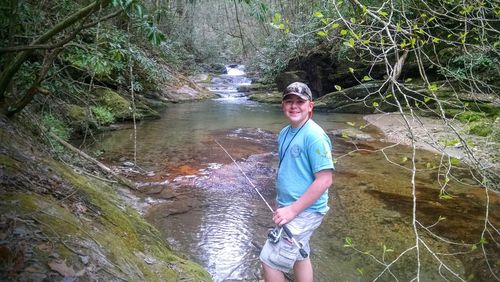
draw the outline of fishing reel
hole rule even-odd
[[[278,243],[281,238],[282,234],[283,228],[279,227],[276,227],[269,232],[267,237],[270,242],[270,243],[274,244]]]

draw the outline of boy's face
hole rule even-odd
[[[282,102],[282,108],[285,115],[290,122],[293,127],[298,127],[302,125],[308,118],[313,108],[314,103],[309,100],[304,100],[296,95],[288,95]]]

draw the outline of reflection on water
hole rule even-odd
[[[273,186],[276,163],[276,134],[285,123],[279,108],[271,105],[263,105],[241,99],[237,102],[232,98],[169,106],[160,120],[144,122],[138,127],[137,164],[150,174],[136,175],[136,181],[152,184],[144,187],[144,194],[164,200],[148,212],[148,219],[161,230],[170,244],[204,266],[216,281],[233,280],[260,280],[262,276],[258,259],[259,247],[264,243],[268,228],[272,227],[270,212],[235,165],[214,141],[220,142],[232,155],[269,202],[274,197]],[[317,281],[371,281],[385,270],[382,264],[390,262],[415,243],[413,228],[411,224],[413,207],[408,158],[410,154],[409,149],[400,146],[382,151],[372,152],[389,144],[372,141],[352,141],[332,137],[337,161],[333,186],[330,190],[330,211],[312,241],[312,257]],[[456,173],[462,179],[450,179],[448,191],[455,197],[451,200],[439,199],[439,184],[435,181],[437,170],[427,164],[438,164],[440,157],[431,153],[419,152],[417,163],[420,172],[416,175],[418,223],[428,228],[419,227],[420,237],[438,257],[463,278],[476,281],[489,281],[494,280],[483,258],[481,245],[476,245],[481,238],[484,222],[486,195],[467,176],[467,172]],[[101,159],[107,163],[118,165],[133,157],[133,131],[128,129],[104,134],[92,148],[103,151]],[[393,281],[393,274],[401,281],[410,281],[416,274],[415,251],[410,251],[391,266],[391,272],[384,272],[379,281]],[[318,113],[313,118],[328,131],[350,127],[347,122],[363,125],[361,116]],[[422,281],[441,281],[439,264],[420,243]],[[484,246],[494,272],[498,275],[499,263],[498,232],[485,235],[489,243]],[[498,196],[490,194],[490,221],[493,226],[500,224]],[[353,247],[370,254],[364,255],[344,246],[346,237],[352,238]],[[453,281],[459,280],[442,268],[443,276]],[[444,243],[432,233],[457,244]],[[365,131],[376,136],[374,129],[369,127]],[[462,253],[453,256],[448,253]],[[375,256],[379,262],[369,257]]]

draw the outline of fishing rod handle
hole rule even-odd
[[[303,258],[307,258],[308,256],[307,252],[302,248],[302,247],[296,240],[293,236],[291,232],[286,225],[282,225],[282,227],[286,234],[295,244],[299,249],[299,251],[301,255]]]

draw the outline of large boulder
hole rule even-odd
[[[100,106],[106,108],[111,111],[116,120],[130,120],[134,117],[133,114],[132,106],[129,100],[110,89],[100,88],[96,90],[97,99]],[[146,101],[142,95],[136,95],[135,112],[135,119],[154,118],[158,118],[159,116],[158,112],[150,107],[149,103]]]
[[[308,53],[303,56],[299,56],[290,61],[284,73],[277,76],[277,80],[282,75],[288,76],[295,73],[300,73],[299,81],[307,83],[312,91],[314,97],[320,97],[328,93],[335,91],[337,85],[343,88],[347,88],[359,85],[365,76],[375,80],[382,80],[387,76],[385,64],[381,63],[374,64],[367,62],[354,53],[343,50],[331,50],[325,47],[316,51]],[[409,77],[414,78],[419,76],[419,67],[411,58],[407,60],[401,74],[400,79],[404,79]],[[424,65],[426,72],[434,78],[436,76],[434,70]]]
[[[277,84],[278,91],[284,91],[285,88],[290,84],[294,82],[302,82],[308,84],[308,82],[306,78],[308,74],[304,71],[300,70],[295,70],[297,71],[289,71],[281,73],[275,78],[276,86]]]
[[[385,93],[385,89],[383,81],[372,81],[335,92],[329,93],[319,98],[315,103],[315,109],[332,112],[367,114],[374,113],[378,111],[392,111],[397,110],[393,103],[387,103],[383,101],[386,99],[390,99],[390,97],[386,97]]]
[[[110,89],[106,88],[99,88],[95,90],[99,104],[111,110],[117,120],[123,120],[132,118],[132,112],[130,102],[116,92]]]

